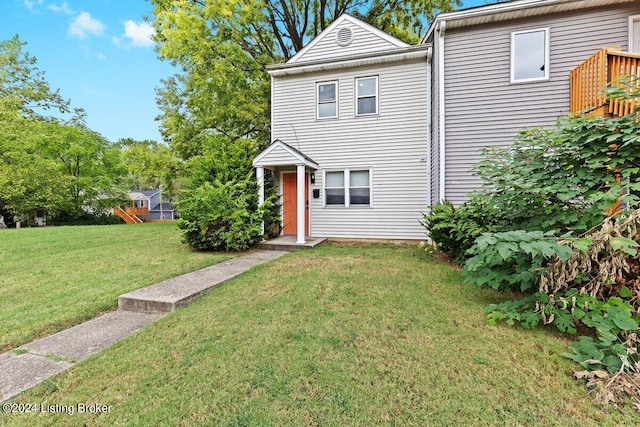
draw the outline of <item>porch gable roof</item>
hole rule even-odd
[[[319,168],[318,164],[299,150],[289,145],[278,139],[276,139],[271,145],[254,158],[253,163],[254,167],[272,168],[284,166],[303,165],[310,169],[315,170]]]

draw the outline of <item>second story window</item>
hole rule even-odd
[[[548,80],[549,76],[549,28],[538,29],[511,33],[511,82],[522,82]]]
[[[317,90],[317,119],[333,118],[338,118],[337,89],[337,81],[332,82],[324,82],[316,84]]]
[[[355,83],[356,99],[356,103],[355,107],[357,116],[364,115],[373,115],[378,114],[378,76],[371,76],[373,77],[356,78]]]

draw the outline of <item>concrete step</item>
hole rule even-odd
[[[296,244],[296,236],[286,235],[285,236],[281,236],[265,241],[258,243],[257,247],[264,250],[287,251],[311,249],[327,241],[328,238],[306,237],[304,244]]]
[[[118,307],[122,310],[147,313],[170,312],[187,305],[200,296],[232,278],[237,276],[262,263],[278,258],[288,252],[285,251],[276,251],[258,250],[247,255],[227,261],[190,273],[155,284],[120,296],[118,300]]]

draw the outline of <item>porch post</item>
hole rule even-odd
[[[258,206],[261,207],[264,202],[265,191],[264,186],[264,167],[256,167],[256,174],[258,185]],[[261,234],[264,234],[264,219],[261,225]]]
[[[305,196],[305,165],[297,165],[297,240],[296,244],[305,244],[305,203],[306,205]]]

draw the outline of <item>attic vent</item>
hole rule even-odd
[[[341,27],[343,28],[339,28],[336,34],[336,41],[339,46],[343,46],[344,47],[349,45],[353,41],[354,37],[353,31],[350,28],[346,27]]]

